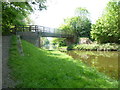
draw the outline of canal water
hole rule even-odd
[[[114,51],[84,51],[76,50],[73,50],[65,52],[70,56],[71,56],[76,60],[80,60],[86,64],[88,66],[94,67],[95,68],[100,72],[104,73],[105,74],[113,79],[114,79],[118,80],[118,76],[119,76],[118,73],[119,71],[120,73],[120,69],[118,69],[118,57],[120,53],[120,52]],[[52,45],[47,45],[43,47],[44,49],[51,50],[56,50],[57,48],[56,46]]]
[[[111,51],[83,51],[73,50],[71,51],[67,51],[66,53],[74,58],[74,59],[79,60],[80,60],[89,66],[95,67],[99,72],[105,73],[105,74],[113,79],[119,80],[118,79],[118,75],[119,77],[118,72],[118,52],[113,51],[109,52]]]

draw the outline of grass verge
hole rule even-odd
[[[48,51],[41,49],[40,49],[25,41],[22,41],[23,49],[25,56],[20,56],[18,52],[16,38],[14,35],[12,38],[12,47],[10,50],[10,56],[9,65],[12,70],[11,74],[13,79],[16,81],[20,81],[19,82],[16,86],[18,88],[117,88],[118,86],[118,82],[114,80],[113,80],[101,73],[100,73],[96,70],[90,67],[87,67],[86,65],[79,61],[75,60],[71,57],[64,53],[62,53],[58,51]]]

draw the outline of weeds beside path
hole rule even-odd
[[[16,87],[23,88],[117,88],[118,82],[114,80],[113,80],[101,73],[90,67],[88,67],[81,62],[79,61],[74,60],[73,58],[64,53],[62,53],[58,51],[47,51],[36,47],[29,43],[25,41],[22,41],[23,49],[25,56],[21,56],[19,55],[16,43],[16,38],[15,35],[12,39],[12,48],[10,49],[11,55],[9,64],[12,70],[12,71],[11,75],[15,78],[13,79],[20,82]]]

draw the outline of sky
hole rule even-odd
[[[57,28],[62,24],[64,23],[64,19],[68,17],[71,17],[75,15],[75,9],[78,7],[83,7],[87,9],[90,13],[90,18],[92,23],[96,23],[95,22],[98,18],[99,17],[102,15],[102,12],[104,9],[109,0],[47,0],[47,10],[39,11],[37,11],[30,15],[30,17],[34,22],[35,25],[47,26],[48,27]]]

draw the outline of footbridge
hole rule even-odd
[[[18,25],[17,27],[17,24],[14,28],[17,33],[25,33],[26,32],[37,33],[42,37],[61,37],[62,38],[73,37],[73,34],[71,34],[68,32],[62,32],[64,31],[56,28],[52,28],[43,26],[35,25]]]
[[[35,25],[14,25],[16,26],[12,26],[14,27],[10,29],[13,30],[16,34],[21,36],[21,38],[30,42],[34,44],[39,47],[40,47],[40,37],[50,37],[63,38],[67,38],[68,44],[71,44],[69,43],[74,41],[74,35],[68,32],[62,32],[64,31],[56,28],[52,28],[43,26]]]

